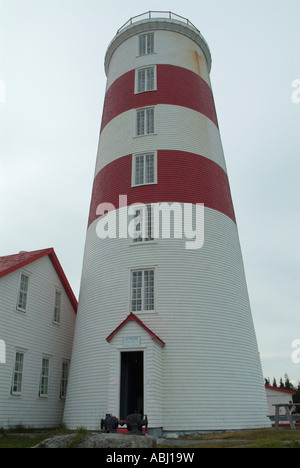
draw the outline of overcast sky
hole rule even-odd
[[[300,0],[187,0],[183,1],[89,0],[0,0],[0,256],[50,247],[54,248],[75,293],[78,298],[86,231],[106,80],[103,63],[107,47],[117,30],[131,17],[149,10],[170,10],[191,20],[199,28],[209,45],[213,60],[211,78],[243,254],[252,310],[265,376],[279,379],[286,371],[292,380],[300,381],[300,365],[292,362],[292,342],[300,337],[300,246],[300,194],[299,185],[300,163],[300,103],[292,102],[292,83],[300,77]]]

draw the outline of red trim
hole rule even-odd
[[[111,203],[117,210],[119,207],[119,194],[127,195],[127,206],[137,202],[147,204],[163,202],[175,202],[196,204],[201,203],[228,216],[235,222],[235,217],[227,174],[219,165],[205,157],[181,151],[160,150],[157,154],[158,174],[158,184],[148,185],[137,187],[131,187],[131,174],[132,156],[128,155],[118,159],[105,166],[97,175],[94,182],[89,220],[89,225],[98,217],[96,214],[97,206],[102,203]]]
[[[294,395],[297,393],[294,391],[290,391],[292,390],[283,389],[278,387],[268,386],[270,385],[265,385],[265,388],[280,392],[285,393],[292,394],[290,395]]]
[[[187,69],[170,65],[157,65],[157,91],[134,94],[135,70],[132,70],[124,74],[113,83],[106,93],[103,111],[101,130],[114,118],[122,113],[131,109],[160,104],[176,105],[192,109],[203,114],[211,120],[218,127],[217,116],[212,91],[209,85],[197,74]]]
[[[165,347],[165,343],[152,331],[143,323],[141,319],[138,318],[135,314],[131,313],[106,339],[107,342],[110,343],[114,337],[128,322],[133,321],[137,323],[140,326],[150,335],[151,339],[155,341],[163,347]]]
[[[5,276],[21,268],[23,268],[29,264],[47,255],[48,255],[51,262],[56,271],[75,312],[77,311],[78,303],[65,274],[53,248],[29,252],[25,252],[18,254],[2,257],[0,257],[0,278]]]

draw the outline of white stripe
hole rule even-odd
[[[123,345],[117,335],[109,345],[105,339],[130,314],[130,269],[154,267],[156,276],[156,313],[139,313],[139,318],[167,344],[160,353],[164,372],[153,388],[161,388],[159,394],[146,389],[144,411],[148,416],[150,427],[164,426],[164,430],[189,430],[230,429],[268,426],[266,398],[260,362],[250,308],[236,224],[226,216],[209,208],[205,208],[205,236],[203,249],[190,251],[185,249],[185,239],[162,239],[157,242],[144,245],[133,244],[131,239],[112,239],[100,240],[96,234],[97,219],[88,229],[72,364],[65,415],[65,421],[69,427],[83,425],[88,428],[95,428],[106,411],[118,416],[120,388],[119,356],[115,347]],[[153,352],[149,347],[153,342],[137,327],[124,327],[122,336],[141,336],[143,349],[148,357],[145,361],[145,374],[147,378],[158,369],[154,361]],[[163,414],[158,415],[153,406],[159,406],[161,397]]]
[[[158,105],[156,108],[156,135],[134,137],[136,112],[134,109],[124,112],[112,120],[103,130],[100,137],[97,160],[96,164],[95,175],[105,166],[120,157],[132,154],[158,150],[173,150],[189,152],[203,156],[217,163],[226,171],[226,167],[222,145],[219,130],[212,121],[202,114],[198,112],[184,107],[169,105]]]
[[[166,31],[155,31],[155,53],[141,56],[137,56],[137,44],[138,36],[132,37],[121,44],[115,51],[110,62],[106,90],[110,87],[116,79],[131,70],[149,65],[160,64],[172,65],[188,69],[196,73],[204,79],[211,88],[211,84],[208,69],[205,57],[199,46],[193,41],[187,37],[178,33]]]

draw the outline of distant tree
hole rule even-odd
[[[284,379],[280,378],[280,383],[279,388],[284,389],[285,389],[285,384],[284,386],[283,380]]]
[[[296,394],[293,397],[294,404],[295,403],[300,403],[300,382],[298,382],[298,386],[295,389]],[[297,413],[300,413],[300,407],[297,407]]]
[[[285,374],[285,389],[291,391],[295,391],[295,388],[291,382],[290,382],[288,374]]]
[[[277,388],[278,387],[277,382],[275,377],[273,378],[273,382],[272,386]]]
[[[266,385],[270,386],[270,378],[268,377],[269,378],[264,378],[265,384]]]

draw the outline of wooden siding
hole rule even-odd
[[[156,133],[153,135],[148,135],[135,137],[135,110],[130,110],[121,114],[113,119],[104,129],[101,135],[99,142],[98,156],[96,164],[95,175],[107,164],[120,157],[130,154],[141,153],[156,150],[173,150],[184,151],[204,156],[220,165],[226,172],[226,166],[219,131],[212,121],[200,113],[188,108],[161,104],[156,106]]]
[[[75,312],[69,300],[48,256],[46,256],[28,265],[24,268],[11,273],[0,279],[0,322],[1,338],[5,339],[6,345],[6,364],[0,364],[1,377],[0,394],[0,427],[7,427],[19,425],[34,427],[54,427],[61,424],[64,407],[64,400],[60,399],[60,389],[62,366],[63,360],[71,360],[71,353],[75,321]],[[12,380],[16,350],[24,351],[25,355],[22,389],[21,396],[11,395]],[[26,313],[17,311],[16,306],[21,272],[29,274],[29,286]],[[45,398],[39,398],[39,385],[43,357],[50,357],[49,396]],[[52,323],[56,287],[62,294],[61,323],[57,325]]]
[[[119,358],[115,344],[128,329],[137,325],[128,323],[110,343],[105,340],[126,318],[130,312],[130,278],[132,269],[155,268],[155,312],[136,314],[144,323],[167,344],[162,350],[148,340],[145,381],[149,386],[145,394],[145,406],[148,410],[150,427],[162,426],[165,431],[221,430],[268,427],[266,398],[260,361],[250,307],[241,252],[236,225],[230,216],[205,206],[205,245],[200,250],[186,250],[185,245],[186,239],[160,239],[154,242],[133,243],[131,239],[99,239],[96,234],[97,220],[91,222],[87,233],[68,396],[65,409],[64,422],[70,427],[84,426],[90,429],[98,428],[100,420],[107,411],[118,412]],[[100,136],[95,175],[111,164],[131,155],[151,151],[176,153],[189,153],[200,156],[219,166],[220,173],[227,174],[220,136],[217,126],[199,111],[168,103],[155,105],[155,134],[135,137],[136,109],[124,110],[107,123]],[[115,50],[110,61],[107,84],[107,92],[125,74],[139,67],[160,64],[184,68],[199,75],[209,85],[208,67],[203,52],[194,41],[181,34],[168,31],[155,31],[155,54],[137,57],[137,36],[125,40]],[[113,199],[120,194],[120,184],[107,180],[115,192]],[[140,202],[146,202],[148,190],[144,189]],[[143,21],[140,34],[148,27]],[[170,85],[173,91],[176,84],[173,79]],[[133,98],[134,86],[133,82],[130,87]],[[173,202],[172,192],[168,202]]]
[[[205,57],[202,51],[198,45],[188,38],[175,32],[161,31],[155,31],[155,54],[138,56],[137,42],[139,38],[136,36],[132,37],[123,42],[115,51],[111,59],[108,73],[106,90],[108,90],[115,80],[127,72],[138,67],[143,67],[148,65],[165,64],[183,67],[197,74],[211,86],[208,69]]]
[[[155,313],[145,313],[137,314],[149,328],[166,343],[159,358],[163,369],[162,390],[153,390],[158,396],[158,401],[146,401],[145,406],[152,404],[159,408],[162,396],[164,430],[195,430],[232,429],[268,426],[266,399],[262,373],[250,308],[236,225],[224,214],[205,208],[205,243],[202,249],[190,251],[185,249],[184,239],[163,239],[147,245],[133,245],[131,239],[112,239],[100,240],[96,234],[96,220],[88,230],[78,314],[70,379],[70,386],[65,413],[65,421],[70,428],[82,425],[91,428],[98,427],[102,415],[109,410],[117,410],[117,396],[108,396],[109,375],[114,379],[118,373],[106,337],[130,314],[130,272],[132,268],[155,267],[156,303]],[[87,400],[82,400],[82,394],[88,395]],[[157,421],[150,421],[150,428]]]

